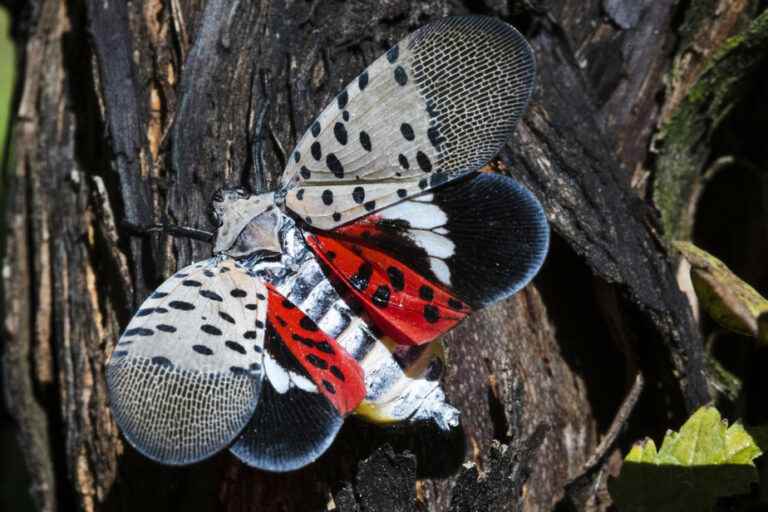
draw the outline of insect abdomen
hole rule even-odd
[[[338,341],[340,345],[358,361],[365,372],[366,398],[357,413],[367,419],[379,423],[392,423],[414,417],[425,419],[434,418],[440,426],[454,425],[457,420],[457,412],[444,402],[444,396],[439,387],[439,380],[443,372],[442,349],[438,344],[419,347],[399,347],[384,336],[377,336],[365,320],[362,313],[353,310],[326,276],[317,260],[307,251],[295,270],[273,283],[281,293],[295,304],[325,332]]]

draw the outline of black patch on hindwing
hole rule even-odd
[[[343,419],[335,408],[322,393],[304,391],[292,385],[283,395],[277,392],[267,377],[264,382],[257,408],[246,428],[230,449],[233,454],[250,466],[269,471],[282,472],[297,469],[315,460],[327,450],[341,427]],[[268,321],[264,349],[282,368],[309,378],[308,374],[283,342]]]
[[[485,306],[511,295],[527,282],[540,265],[547,248],[549,230],[543,210],[533,195],[512,179],[501,175],[488,173],[475,173],[449,182],[429,192],[434,195],[431,203],[437,205],[448,218],[444,227],[455,247],[454,255],[444,260],[450,271],[451,281],[450,290],[460,299],[475,308]],[[409,219],[383,219],[365,239],[365,243],[385,252],[428,279],[443,286],[431,270],[428,253],[413,242],[407,231],[410,227]],[[432,293],[424,291],[419,295],[425,300],[431,300]],[[424,317],[429,321],[435,319],[431,311]],[[451,303],[450,307],[458,310],[458,303]]]
[[[304,466],[315,460],[326,451],[336,436],[343,423],[343,418],[323,394],[306,392],[296,387],[292,387],[284,394],[277,393],[267,378],[265,379],[258,405],[252,418],[230,451],[241,460],[250,466],[269,471],[282,472],[294,470]]]

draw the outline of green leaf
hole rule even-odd
[[[0,164],[3,160],[3,153],[5,146],[6,133],[9,126],[11,117],[10,113],[11,101],[15,79],[15,53],[13,44],[9,37],[10,20],[10,16],[5,8],[0,8]]]
[[[768,345],[768,301],[753,288],[737,276],[719,259],[688,242],[677,241],[673,245],[691,265],[691,277],[696,294],[707,313],[722,326],[735,332],[755,337]]]
[[[717,498],[749,492],[751,483],[757,481],[757,472],[752,461],[763,453],[748,432],[739,423],[729,427],[714,407],[703,407],[691,416],[678,432],[668,431],[659,450],[651,439],[646,439],[634,445],[625,459],[619,477],[609,481],[609,489],[612,499],[621,511],[637,512],[646,511],[669,512],[698,510],[703,511],[712,510]]]

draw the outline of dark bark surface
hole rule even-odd
[[[645,182],[654,172],[651,136],[697,76],[696,64],[682,58],[694,38],[709,51],[742,28],[759,3],[735,2],[692,23],[694,6],[672,0],[400,1],[147,0],[133,3],[98,0],[38,0],[12,8],[22,65],[14,131],[15,158],[6,171],[6,238],[3,274],[5,307],[2,388],[37,510],[282,510],[291,511],[494,510],[605,509],[606,462],[614,447],[595,453],[638,372],[645,378],[645,391],[622,444],[633,441],[632,433],[657,434],[710,398],[701,335],[678,284],[655,209],[646,199]],[[445,385],[450,401],[462,411],[462,429],[446,436],[424,426],[382,429],[351,418],[328,453],[308,468],[281,476],[248,469],[226,453],[188,468],[162,467],[141,457],[121,439],[107,404],[103,364],[135,307],[173,270],[210,255],[210,245],[164,235],[134,236],[120,224],[162,222],[210,230],[205,213],[210,195],[221,186],[242,184],[257,192],[274,188],[288,152],[314,117],[341,88],[394,42],[424,23],[439,16],[469,13],[503,17],[528,35],[537,59],[539,83],[528,115],[500,157],[498,168],[524,182],[543,202],[555,234],[550,255],[536,282],[512,299],[475,315],[446,337],[450,367]],[[565,486],[588,470],[589,492],[568,493]],[[665,90],[664,76],[676,65],[683,78]]]

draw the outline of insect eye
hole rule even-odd
[[[208,210],[208,216],[211,224],[218,228],[222,226],[223,222],[221,214],[218,209],[211,205]],[[216,199],[214,196],[214,202]]]

